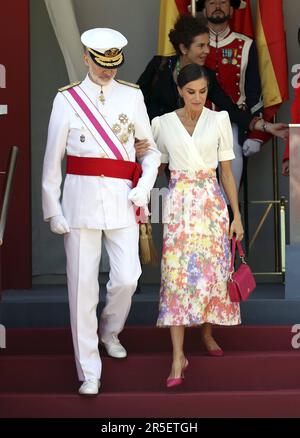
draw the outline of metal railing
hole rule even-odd
[[[3,243],[3,240],[5,231],[8,212],[9,204],[11,196],[12,186],[15,172],[16,162],[18,154],[18,147],[12,147],[9,162],[8,171],[4,171],[0,172],[3,175],[7,175],[6,183],[1,211],[0,222],[0,247]]]
[[[286,258],[286,223],[285,219],[286,215],[286,208],[287,200],[279,195],[279,179],[278,164],[279,160],[278,153],[278,143],[277,138],[273,137],[272,140],[272,163],[273,185],[273,200],[261,201],[249,201],[248,198],[247,171],[246,167],[244,190],[244,214],[246,247],[248,256],[262,228],[270,214],[273,210],[274,230],[274,272],[255,272],[255,276],[275,276],[281,277],[281,281],[285,282]],[[252,204],[263,204],[267,205],[265,212],[260,220],[252,237],[249,236],[249,214],[248,207]],[[276,117],[272,122],[276,123]]]
[[[272,272],[254,272],[255,275],[267,275],[281,276],[283,283],[285,278],[286,262],[286,207],[287,201],[284,196],[279,199],[281,200],[253,201],[249,201],[248,204],[251,205],[265,205],[267,206],[255,230],[253,236],[249,240],[247,246],[249,254],[261,230],[272,210],[278,213],[278,219],[279,232],[277,232],[275,237],[278,239],[275,243],[275,270]]]

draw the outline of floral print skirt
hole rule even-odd
[[[227,207],[220,190],[215,171],[210,169],[195,171],[172,171],[168,194],[165,201],[164,210],[164,233],[161,272],[162,277],[161,282],[159,313],[157,325],[162,327],[171,326],[195,326],[207,322],[220,325],[235,325],[240,323],[240,312],[239,303],[231,303],[227,290],[227,280],[229,275],[230,261],[229,221]]]

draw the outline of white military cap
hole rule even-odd
[[[96,64],[109,69],[120,67],[124,62],[124,55],[121,49],[126,46],[128,42],[126,38],[119,32],[115,30],[107,28],[95,28],[84,32],[81,36],[81,41],[86,47],[92,59]]]

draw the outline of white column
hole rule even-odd
[[[87,71],[83,61],[83,50],[75,14],[72,0],[45,0],[45,2],[49,15],[52,24],[60,47],[63,54],[70,81],[71,82],[82,80],[85,76]]]

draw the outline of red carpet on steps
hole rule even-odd
[[[171,363],[171,348],[168,330],[148,327],[128,327],[120,337],[128,351],[128,358],[121,360],[109,358],[102,349],[103,369],[101,392],[95,397],[84,397],[77,394],[79,383],[76,375],[70,331],[66,329],[11,329],[7,331],[7,348],[0,350],[0,418],[25,418],[71,418],[111,418],[140,417],[144,418],[241,417],[300,417],[300,350],[294,350],[291,345],[292,336],[291,327],[277,326],[214,328],[215,337],[226,352],[223,357],[209,357],[201,345],[199,328],[186,331],[186,354],[190,363],[184,384],[176,389],[168,390],[164,387]]]

